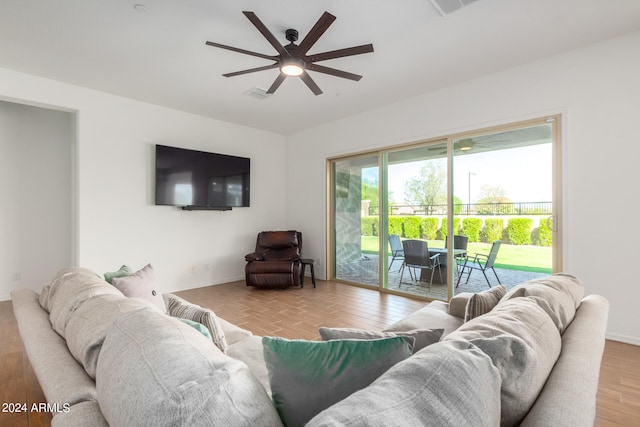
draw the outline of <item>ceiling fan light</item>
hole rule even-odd
[[[472,149],[474,144],[472,139],[468,138],[467,138],[460,140],[458,143],[458,149],[461,151],[468,151]]]
[[[281,71],[288,76],[299,76],[303,73],[303,69],[299,65],[293,64],[286,64],[281,67]]]
[[[304,71],[304,65],[299,61],[293,58],[292,58],[282,63],[280,68],[281,72],[288,76],[293,76],[291,77],[300,76]]]

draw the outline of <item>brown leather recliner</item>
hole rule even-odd
[[[247,263],[245,269],[247,286],[268,287],[279,287],[283,288],[300,285],[300,274],[301,266],[300,262],[302,247],[302,234],[294,230],[287,231],[265,231],[258,233],[255,252],[245,255]]]

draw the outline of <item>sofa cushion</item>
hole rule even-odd
[[[78,267],[70,267],[61,270],[47,283],[43,286],[39,296],[39,303],[43,309],[50,313],[51,301],[60,283],[66,281],[70,276],[80,274],[87,274],[87,275],[99,277],[96,273],[86,268]]]
[[[221,351],[226,352],[228,347],[224,332],[218,318],[213,311],[192,303],[172,294],[164,294],[163,298],[166,304],[168,314],[172,316],[197,322],[203,325],[207,328],[214,343]]]
[[[487,290],[473,294],[468,301],[465,312],[464,321],[466,322],[474,318],[487,313],[492,310],[506,293],[506,287],[502,286],[497,286]]]
[[[388,369],[411,355],[414,339],[410,337],[395,337],[372,340],[344,340],[322,341],[289,340],[281,338],[264,337],[263,341],[265,362],[268,370],[273,400],[282,420],[286,426],[302,426],[319,412],[347,397],[354,392],[367,386]]]
[[[444,329],[443,336],[445,336],[458,328],[463,322],[463,318],[455,316],[449,314],[449,304],[441,301],[433,301],[421,309],[398,321],[383,330],[387,332],[407,331],[419,329],[440,328]]]
[[[139,298],[128,298],[122,295],[114,295],[106,294],[92,297],[88,299],[76,310],[70,316],[65,331],[66,341],[70,352],[77,361],[81,363],[89,376],[95,379],[97,362],[100,351],[108,330],[113,322],[124,314],[133,311],[149,307],[155,307],[146,300]]]
[[[266,392],[244,363],[226,356],[200,333],[176,319],[149,308],[126,314],[115,321],[106,336],[97,366],[96,386],[100,407],[110,426],[160,426],[165,425],[188,426],[282,426],[281,422],[273,405]],[[124,386],[124,380],[133,386]]]
[[[500,422],[500,374],[489,357],[472,344],[464,342],[440,342],[430,346],[392,367],[368,387],[357,392],[320,413],[308,423],[306,427],[331,427],[338,426],[365,427],[412,426],[498,426]]]
[[[466,341],[476,346],[490,357],[502,377],[501,398],[502,426],[519,425],[537,398],[557,360],[561,350],[561,338],[554,324],[544,310],[539,307],[534,300],[528,297],[523,297],[500,303],[491,312],[467,322],[456,331],[444,338],[444,341]]]
[[[541,278],[528,281],[521,284],[515,287],[508,292],[503,299],[503,302],[514,298],[523,297],[530,297],[550,316],[561,334],[571,322],[580,303],[585,294],[585,290],[581,281],[575,276],[564,273],[558,273]]]
[[[177,318],[178,320],[187,325],[195,329],[202,334],[209,340],[213,342],[212,336],[211,335],[208,329],[202,324],[188,319],[182,318]]]
[[[262,337],[253,335],[230,345],[226,353],[228,356],[241,361],[245,363],[267,391],[268,395],[271,396],[271,387],[270,387],[268,371],[264,359],[263,350]]]
[[[218,316],[218,320],[224,334],[227,344],[230,346],[249,337],[253,336],[253,333],[250,331],[240,327]]]
[[[397,336],[409,336],[414,338],[415,342],[413,348],[413,354],[425,347],[439,341],[443,333],[444,329],[428,329],[414,330],[402,332],[385,332],[371,331],[349,328],[334,328],[320,327],[319,332],[321,339],[327,341],[337,339],[363,339],[367,340],[385,338]]]
[[[134,273],[134,270],[130,267],[126,265],[122,265],[117,271],[109,272],[104,273],[105,282],[106,281],[110,284],[112,284],[112,279],[117,278],[128,276]]]
[[[136,297],[143,298],[154,304],[161,310],[166,312],[166,307],[161,294],[158,289],[153,268],[151,264],[147,264],[146,266],[129,276],[114,278],[111,283],[127,297]]]
[[[60,271],[50,283],[44,286],[40,298],[40,303],[43,308],[49,312],[51,324],[54,330],[64,338],[66,337],[65,330],[70,317],[85,301],[95,296],[108,294],[122,296],[120,291],[107,283],[96,273],[84,268],[71,268]]]

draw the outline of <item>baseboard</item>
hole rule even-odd
[[[610,340],[621,342],[638,346],[640,346],[640,338],[636,337],[634,337],[618,334],[610,333],[606,333],[606,338]]]

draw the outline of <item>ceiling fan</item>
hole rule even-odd
[[[498,149],[514,148],[550,142],[552,137],[550,125],[537,125],[471,137],[466,137],[452,141],[454,150],[464,153],[475,151],[500,150]],[[448,151],[439,144],[435,146],[428,148],[428,151],[439,151],[438,155],[445,155]]]
[[[268,94],[274,93],[286,78],[297,76],[304,82],[315,95],[321,95],[322,91],[306,71],[313,71],[356,81],[360,80],[363,76],[316,64],[316,62],[373,52],[373,44],[368,44],[308,55],[306,54],[335,20],[335,16],[327,12],[322,15],[305,37],[299,44],[294,44],[298,39],[298,31],[291,29],[286,29],[285,36],[290,43],[282,46],[253,11],[242,12],[277,51],[279,55],[267,55],[209,41],[205,43],[210,46],[221,48],[274,61],[271,65],[223,74],[226,78],[249,73],[279,68],[280,73],[268,90]]]

